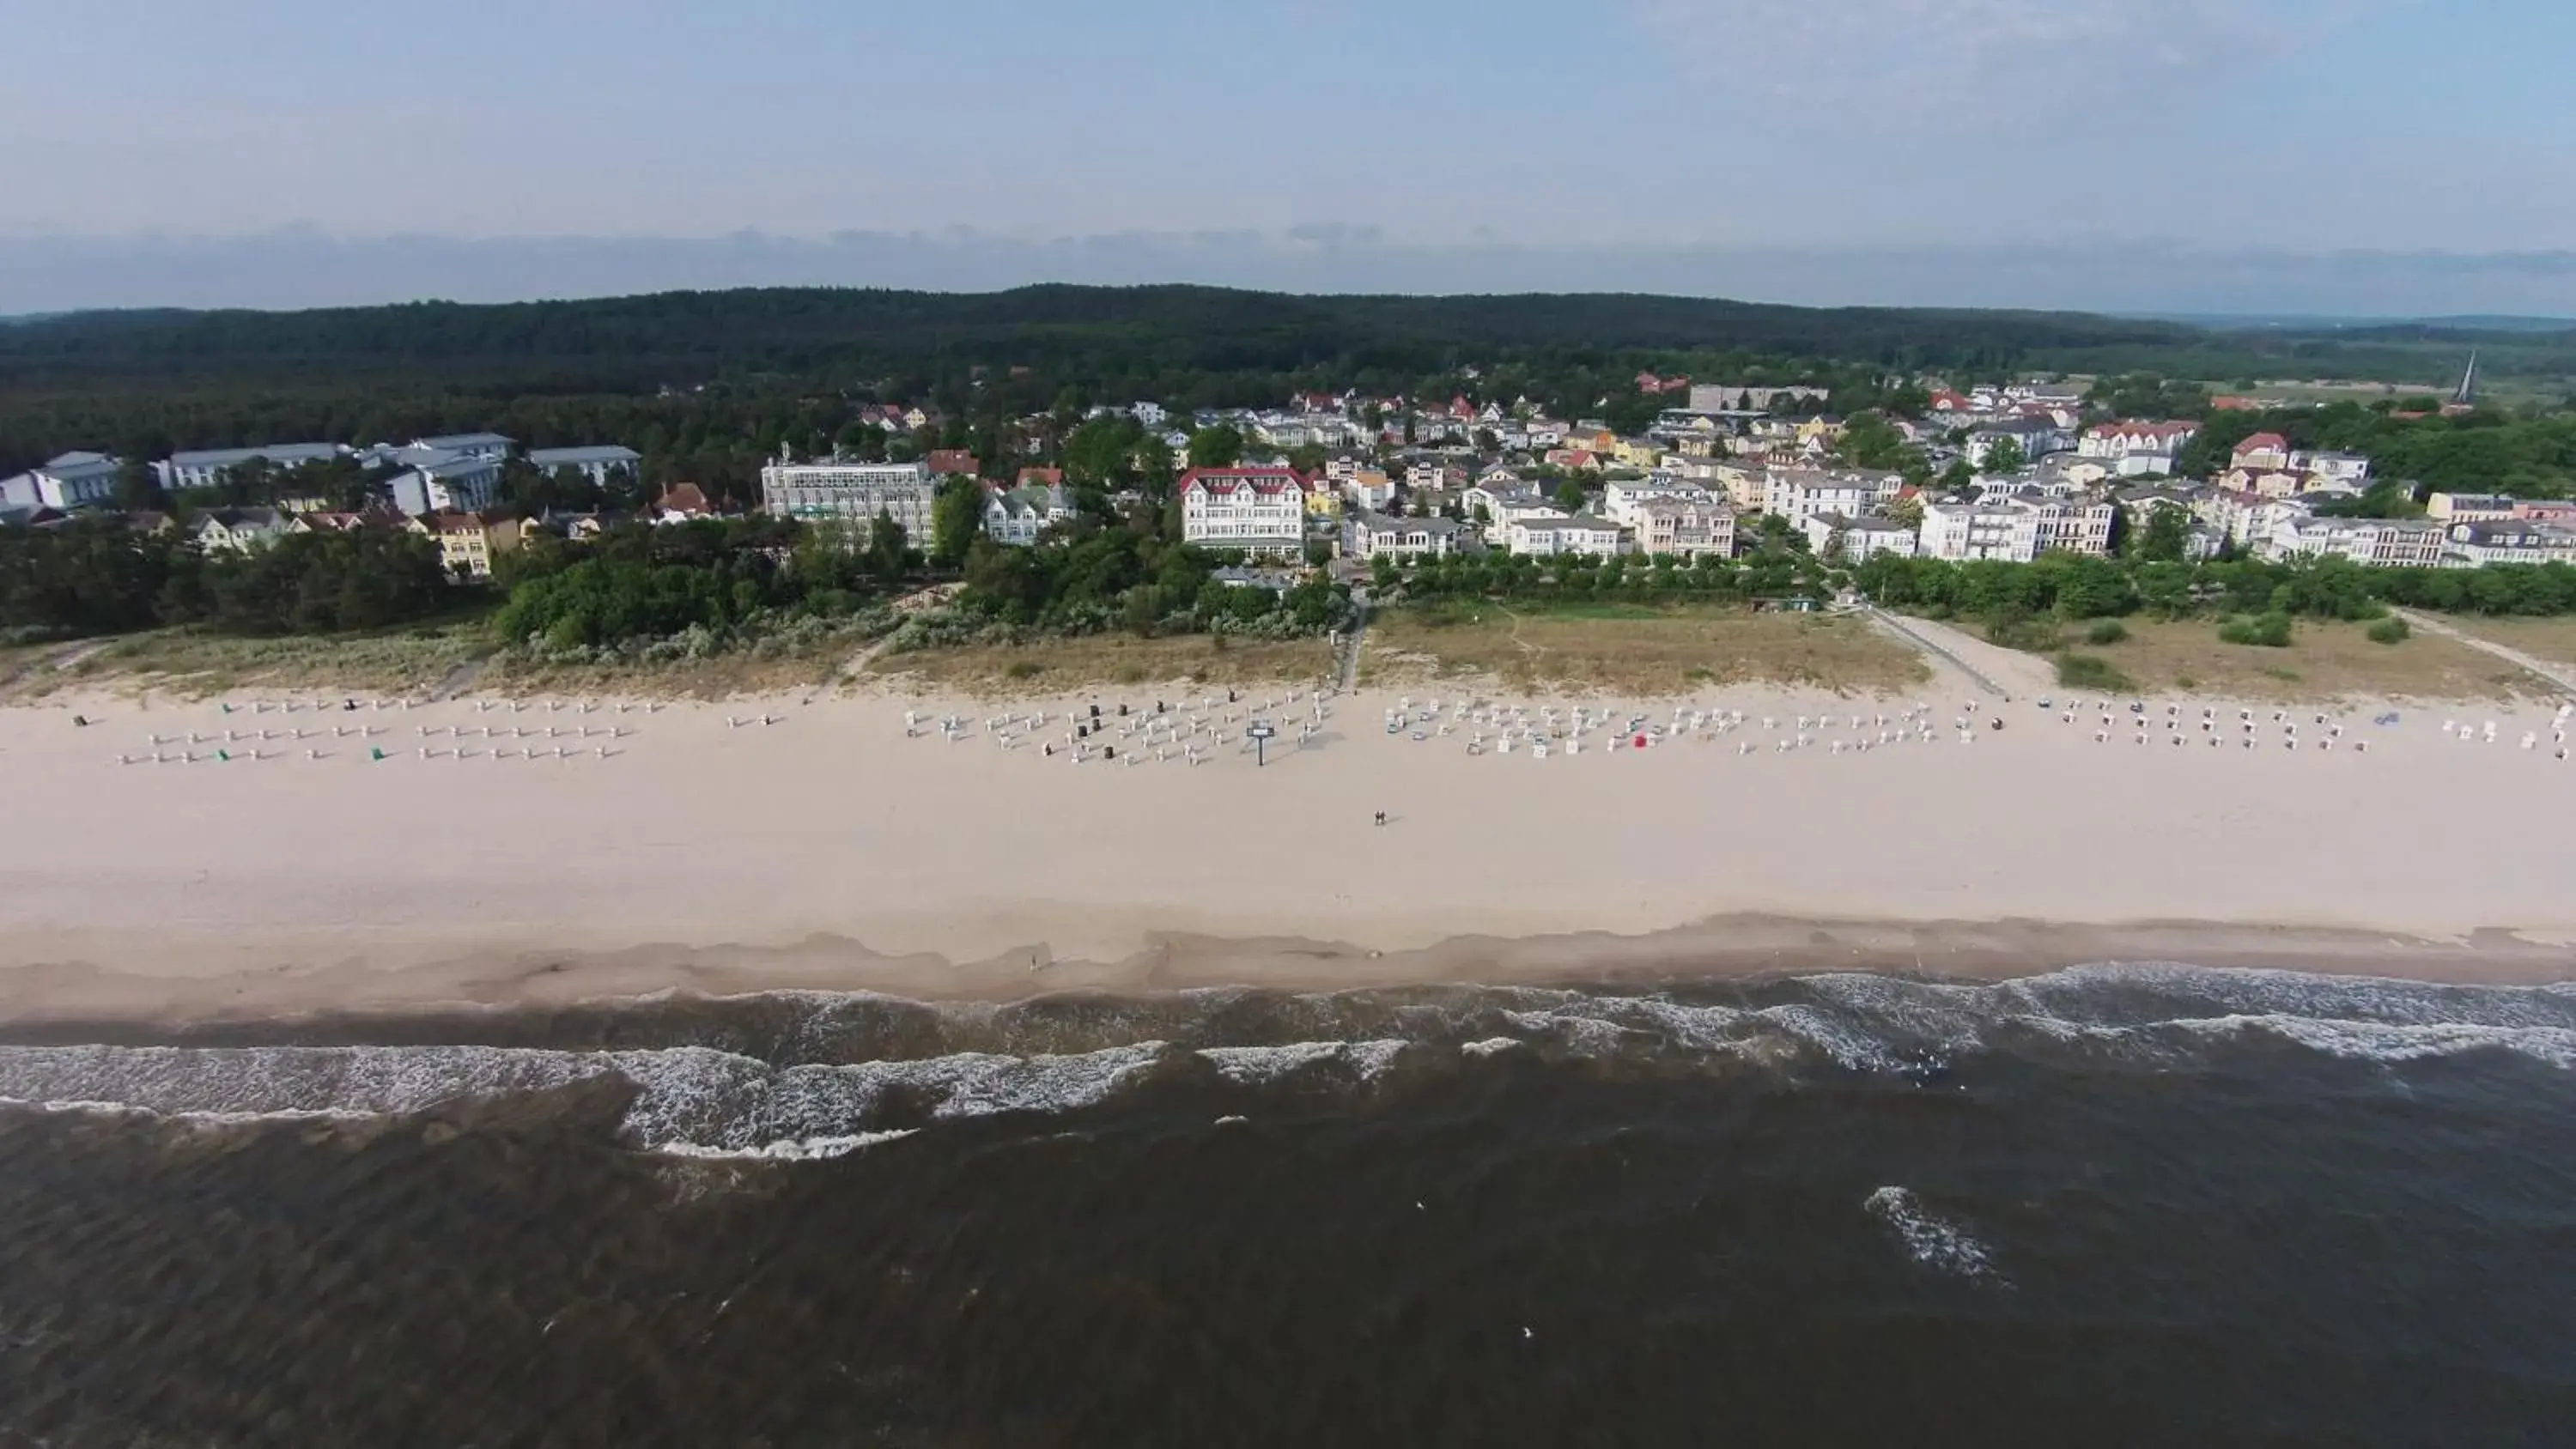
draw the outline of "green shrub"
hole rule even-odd
[[[2235,618],[2222,625],[2219,631],[2220,641],[2234,645],[2285,649],[2292,642],[2293,624],[2289,614],[2275,611],[2250,618]]]
[[[2060,655],[2057,661],[2057,676],[2059,684],[2064,687],[2113,693],[2133,692],[2135,687],[2133,680],[2109,661],[2100,657],[2067,652]]]
[[[2372,642],[2384,645],[2395,645],[2405,641],[2411,636],[2411,629],[2401,617],[2389,616],[2372,623],[2365,633]]]
[[[2107,646],[2125,642],[2130,636],[2123,623],[2117,619],[2104,619],[2096,622],[2087,631],[2087,642],[2095,646]]]
[[[2007,607],[1997,610],[1989,616],[1984,633],[1988,641],[2000,647],[2036,653],[2050,652],[2061,646],[2059,631],[2051,621],[2036,618],[2017,608]]]

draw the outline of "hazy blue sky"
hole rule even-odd
[[[1305,287],[1678,285],[1806,301],[1958,301],[2189,308],[2300,285],[2278,310],[2569,310],[2576,296],[2565,257],[2345,259],[2302,272],[2311,254],[2554,253],[2576,244],[2576,5],[2556,0],[1221,0],[1217,3],[821,0],[448,0],[439,4],[0,0],[0,311],[109,303],[300,303],[783,280],[959,285],[1157,275]],[[2042,255],[2022,297],[2007,274]]]

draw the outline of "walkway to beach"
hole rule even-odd
[[[1931,637],[1928,631],[1916,626],[1914,621],[1903,619],[1871,605],[1864,605],[1865,612],[1875,624],[1912,647],[1959,671],[1988,695],[2000,698],[2009,697],[2009,692],[1985,673],[1970,664],[1955,651]]]

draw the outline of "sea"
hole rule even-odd
[[[1864,972],[1560,988],[1448,986],[1314,993],[1242,989],[941,1005],[859,993],[659,998],[598,1008],[322,1019],[181,1029],[13,1027],[0,1047],[0,1446],[425,1445],[2491,1445],[2576,1443],[2576,987],[2461,986],[2129,962],[1989,984]]]

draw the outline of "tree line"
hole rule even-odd
[[[428,539],[391,528],[291,535],[249,551],[203,550],[177,529],[142,530],[110,517],[78,520],[54,529],[0,531],[0,629],[40,635],[101,634],[178,624],[206,624],[227,632],[254,635],[309,634],[390,626],[434,615],[458,603],[459,592]]]
[[[2375,618],[2391,605],[2454,613],[2548,616],[2576,613],[2576,567],[2560,564],[2491,566],[2473,569],[2374,568],[2337,558],[2276,562],[2244,560],[2192,562],[2052,554],[2027,564],[1988,560],[1960,562],[1878,555],[1851,568],[1852,585],[1882,607],[1987,619],[2048,616],[2079,621],[2142,614],[2169,619],[2264,614],[2351,620]]]

